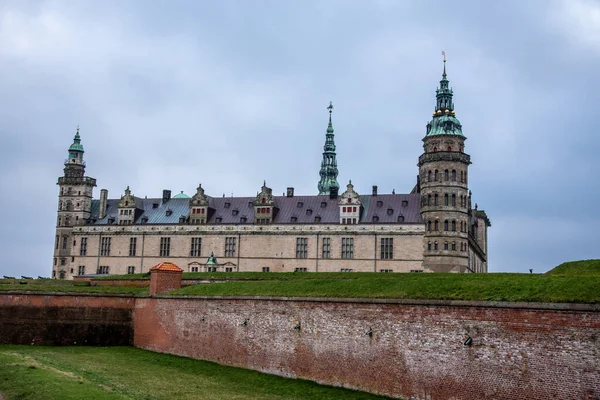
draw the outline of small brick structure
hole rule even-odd
[[[175,264],[170,262],[161,262],[150,269],[151,276],[150,281],[150,287],[149,292],[150,296],[181,288],[182,274],[183,270]]]

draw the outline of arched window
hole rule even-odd
[[[464,183],[468,183],[467,173],[465,170],[464,177]]]
[[[452,222],[452,231],[455,232],[456,232],[456,222],[454,219]]]
[[[68,236],[63,236],[62,247],[62,249],[67,249]]]
[[[451,146],[448,146],[448,150],[447,151],[451,152],[452,150]]]
[[[434,249],[437,250],[438,250],[438,242],[436,242],[438,241],[434,242]]]
[[[437,206],[438,204],[438,194],[436,194],[438,193],[434,194],[434,206]]]
[[[449,227],[449,223],[448,220],[445,220],[444,223],[444,231],[448,231]]]
[[[437,231],[439,230],[439,222],[440,221],[436,220],[434,226],[434,230]]]
[[[432,248],[432,244],[430,240],[428,243],[428,250],[431,250]]]
[[[450,248],[454,251],[456,251],[456,242],[452,242],[452,247]]]
[[[438,170],[435,170],[434,177],[434,181],[436,181],[437,183],[438,179]]]
[[[432,230],[432,226],[431,221],[429,221],[427,222],[428,232],[431,232]]]
[[[434,147],[433,151],[436,152],[438,151],[437,147]]]
[[[449,180],[449,171],[447,168],[444,172],[444,180],[447,181]]]
[[[456,194],[452,194],[452,203],[451,203],[453,207],[456,207]]]
[[[452,171],[452,181],[455,182],[456,180],[456,171],[454,168]]]
[[[444,196],[444,205],[447,206],[449,205],[449,195],[446,193]]]
[[[431,182],[432,180],[432,172],[430,169],[428,172],[428,181]]]
[[[460,171],[460,182],[463,182],[464,184],[464,172],[462,171]]]
[[[445,242],[444,245],[444,250],[448,250],[448,242]]]
[[[431,194],[428,194],[427,199],[427,206],[430,206],[431,204]]]

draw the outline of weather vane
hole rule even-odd
[[[326,108],[328,109],[330,114],[331,114],[334,107],[333,106],[331,100],[330,103],[328,107]]]
[[[441,52],[443,56],[443,61],[445,64],[446,60],[446,52],[444,51]]]

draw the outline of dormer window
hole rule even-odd
[[[232,215],[237,216],[239,212],[239,210],[235,209],[233,210],[232,211]]]
[[[248,217],[244,216],[240,218],[240,222],[242,223],[246,223],[247,222],[247,218]]]
[[[383,202],[380,200],[378,201],[377,202],[377,207],[381,207],[383,206]]]
[[[408,202],[407,200],[403,200],[401,204],[402,204],[402,207],[406,207],[408,206]]]
[[[322,203],[321,201],[321,208],[325,208],[327,206],[327,202],[323,201]]]
[[[222,221],[222,217],[218,217],[214,220],[218,223],[221,223]]]
[[[379,222],[379,216],[376,215],[372,217],[372,221],[375,222]]]
[[[129,204],[129,203],[127,200],[125,203],[125,206],[128,206]]]
[[[231,203],[227,202],[225,202],[224,207],[226,208],[230,208]]]
[[[298,202],[297,204],[297,208],[302,208],[303,206],[303,202]]]
[[[172,211],[171,209],[167,209],[165,213],[166,216],[170,216],[172,215]]]
[[[387,210],[387,215],[393,215],[393,209],[389,208]]]
[[[315,216],[314,221],[315,222],[321,222],[321,217],[319,216]]]
[[[313,210],[311,209],[307,209],[306,211],[306,215],[312,215]]]
[[[248,202],[248,207],[253,207],[253,202],[251,201]]]
[[[397,220],[399,223],[403,223],[405,220],[404,216],[403,215],[399,215],[397,219]]]
[[[148,217],[147,216],[143,216],[141,221],[143,225],[144,224],[147,224],[148,220]]]
[[[266,204],[266,199],[263,197],[261,200],[261,204]]]
[[[296,216],[292,216],[291,218],[291,222],[297,222],[297,217]]]
[[[115,220],[115,219],[116,218],[112,217],[108,219],[108,224],[114,224]]]
[[[180,216],[179,221],[180,225],[181,224],[185,222],[185,218],[184,216]]]
[[[348,203],[352,203],[352,198],[348,198]]]
[[[157,209],[159,205],[158,203],[153,203],[152,206],[153,209]]]

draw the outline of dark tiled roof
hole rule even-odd
[[[300,223],[339,223],[339,212],[338,199],[331,199],[326,195],[314,196],[274,196],[275,205],[278,210],[275,214],[273,223],[277,224]],[[399,223],[402,216],[405,223],[423,223],[420,213],[420,194],[382,194],[376,196],[368,195],[360,196],[363,208],[361,223]],[[221,197],[209,198],[209,215],[208,224],[241,224],[245,223],[252,224],[254,220],[254,209],[253,202],[256,197]],[[178,224],[181,217],[189,216],[189,198],[172,198],[164,204],[161,198],[140,199],[136,198],[136,204],[143,212],[136,218],[136,224],[140,224],[144,219],[149,224]],[[117,207],[118,199],[107,200],[107,216],[101,220],[97,220],[95,224],[108,224],[108,219],[114,219],[116,225],[118,211]],[[99,211],[99,200],[92,200],[92,219],[96,219]]]

